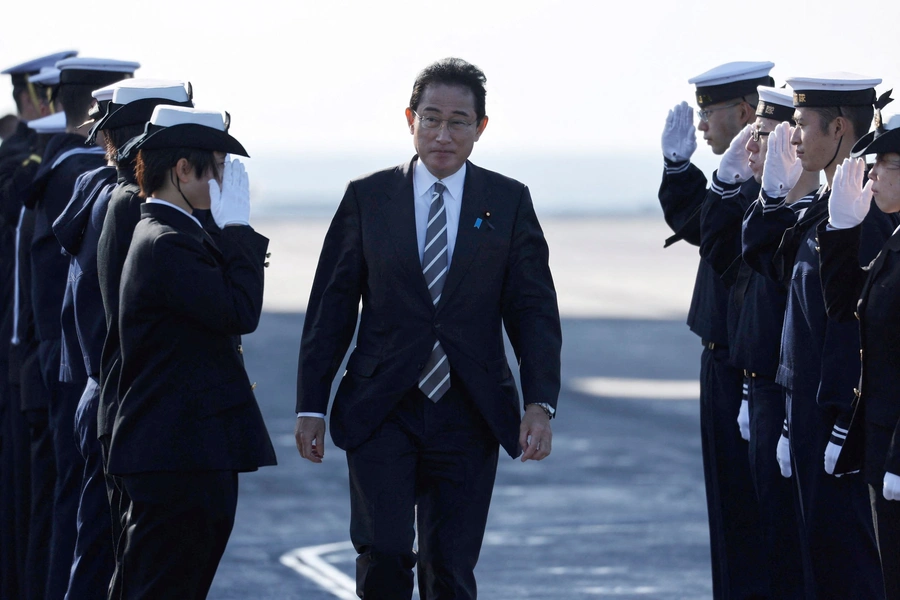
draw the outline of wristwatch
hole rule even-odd
[[[555,410],[552,406],[547,403],[540,402],[542,403],[530,403],[525,405],[526,408],[531,405],[535,405],[540,407],[546,414],[549,420],[555,418]]]

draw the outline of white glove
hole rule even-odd
[[[900,476],[894,474],[886,471],[883,481],[883,495],[885,499],[891,501],[900,500]]]
[[[795,186],[802,173],[803,169],[796,153],[796,148],[790,143],[793,130],[787,122],[783,122],[776,126],[768,138],[768,144],[762,180],[762,188],[769,197],[780,198],[787,196],[788,192]]]
[[[743,183],[752,177],[752,172],[749,165],[749,158],[750,154],[746,146],[752,134],[752,129],[756,124],[747,124],[732,141],[729,147],[723,155],[717,173],[718,179],[724,183]]]
[[[665,158],[677,162],[689,161],[697,147],[696,136],[696,130],[693,124],[693,111],[687,102],[683,102],[669,111],[662,137],[662,150]]]
[[[741,436],[744,440],[749,441],[750,437],[749,409],[747,399],[742,401],[737,421],[740,431]]]
[[[776,457],[782,476],[789,479],[792,475],[791,458],[791,453],[789,440],[783,433],[778,442],[776,450]]]
[[[829,202],[829,224],[836,229],[845,229],[855,227],[863,221],[870,208],[872,196],[872,183],[871,179],[863,188],[863,180],[865,176],[865,161],[860,158],[855,159],[847,158],[835,170]]]
[[[827,474],[834,474],[834,470],[845,440],[848,430],[841,427],[835,424],[832,431],[831,438],[826,447],[824,457],[824,467]]]
[[[225,161],[223,172],[221,189],[215,179],[209,180],[211,207],[211,213],[216,224],[221,228],[230,225],[249,225],[250,207],[249,179],[242,163],[236,159]]]

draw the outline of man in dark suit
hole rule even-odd
[[[361,298],[362,312],[356,345],[334,400],[331,417],[332,439],[347,452],[351,490],[351,538],[357,550],[357,594],[369,599],[411,598],[413,585],[412,568],[418,560],[420,596],[424,598],[476,598],[474,571],[483,539],[500,445],[512,456],[541,461],[551,452],[552,434],[549,421],[554,414],[560,383],[561,335],[556,295],[548,265],[548,249],[525,185],[474,165],[466,160],[486,127],[484,74],[475,66],[453,57],[433,64],[418,74],[406,115],[417,153],[409,163],[351,181],[324,241],[304,326],[299,360],[296,441],[302,457],[319,464],[324,454],[325,416],[332,382],[353,336]],[[506,330],[519,361],[525,411],[522,417],[516,386],[505,357],[502,327]],[[418,530],[418,557],[412,549]]]

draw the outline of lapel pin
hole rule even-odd
[[[484,216],[486,220],[485,222],[490,230],[495,230],[494,226],[490,223],[491,212],[489,211],[485,211]]]

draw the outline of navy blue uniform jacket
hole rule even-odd
[[[524,403],[545,402],[555,407],[560,387],[561,331],[555,290],[548,264],[549,253],[526,185],[468,163],[454,253],[440,301],[433,306],[418,257],[411,162],[350,182],[324,241],[311,294],[301,341],[296,411],[326,413],[332,383],[356,328],[360,299],[362,306],[357,342],[336,395],[331,414],[331,433],[336,446],[349,450],[365,441],[404,395],[414,387],[436,340],[441,342],[453,372],[505,450],[514,457],[521,453],[518,441],[521,412],[516,386],[506,359],[501,327],[505,328],[518,359]]]
[[[895,232],[888,240],[879,254],[865,269],[860,269],[858,259],[862,226],[849,229],[828,231],[820,227],[821,266],[826,305],[829,317],[854,326],[859,318],[861,373],[853,420],[835,472],[848,472],[862,467],[865,425],[867,421],[894,432],[887,456],[865,456],[866,462],[877,461],[870,470],[880,470],[878,482],[885,472],[900,473],[900,399],[897,394],[900,389],[900,264],[900,234]],[[870,211],[879,211],[874,205]]]
[[[252,470],[275,463],[274,451],[233,336],[255,331],[262,310],[264,265],[268,240],[246,226],[226,227],[217,243],[187,215],[163,204],[145,204],[124,265],[120,292],[119,325],[121,352],[120,403],[115,416],[109,452],[108,472],[119,475],[158,471]]]
[[[819,248],[816,236],[816,226],[827,220],[829,191],[820,193],[796,224],[785,228],[785,224],[794,221],[796,217],[790,207],[775,199],[766,199],[766,206],[749,214],[745,227],[745,240],[758,240],[753,246],[753,262],[770,275],[780,275],[789,288],[782,338],[780,361],[776,381],[789,390],[815,397],[819,406],[844,427],[849,426],[853,391],[859,376],[859,336],[857,324],[828,320],[819,269]],[[870,263],[892,231],[892,220],[878,210],[871,210],[863,223],[863,243],[859,249],[857,266]],[[779,236],[782,231],[781,243],[773,243]]]

